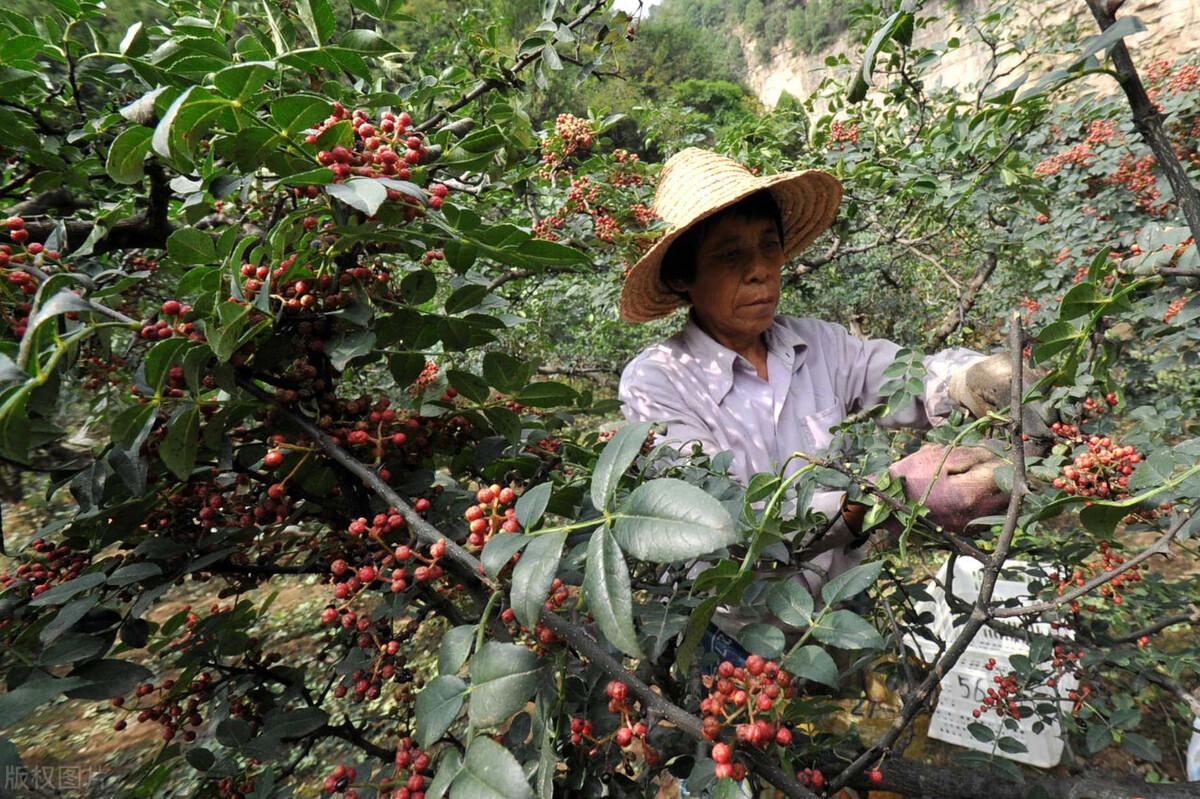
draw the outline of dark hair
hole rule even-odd
[[[696,280],[697,258],[699,247],[710,230],[718,223],[730,217],[753,221],[763,219],[774,221],[781,243],[783,239],[783,227],[781,213],[770,190],[762,189],[718,212],[697,222],[671,244],[664,256],[659,269],[660,280],[665,287],[685,299],[689,299],[686,292],[673,289],[670,282],[677,282],[689,285]]]

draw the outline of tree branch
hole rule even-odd
[[[493,90],[505,86],[504,82],[493,78],[486,80],[414,128],[415,132],[420,133],[433,129],[454,112],[464,107],[476,99]],[[609,0],[593,0],[576,18],[565,26],[572,31],[607,4]],[[513,74],[520,72],[542,56],[544,47],[518,58],[508,73]]]
[[[1122,39],[1117,41],[1110,51],[1118,82],[1126,96],[1133,114],[1135,127],[1155,156],[1168,181],[1195,240],[1200,241],[1200,193],[1191,182],[1163,128],[1163,118],[1149,98],[1125,43]],[[1114,15],[1118,6],[1112,6],[1104,0],[1085,0],[1101,31],[1107,31],[1115,22]]]
[[[1013,354],[1010,410],[1013,447],[1013,485],[1005,521],[991,556],[986,558],[979,592],[970,615],[961,632],[934,665],[920,686],[908,696],[901,711],[883,736],[829,783],[829,793],[835,793],[860,774],[871,764],[890,753],[892,745],[925,707],[942,679],[964,653],[977,633],[991,617],[988,610],[999,573],[1007,558],[1017,527],[1023,498],[1027,490],[1022,435],[1022,358],[1023,340],[1019,313],[1011,316],[1010,350]]]
[[[940,349],[948,338],[963,322],[967,313],[971,310],[981,289],[994,271],[998,262],[998,257],[996,251],[989,251],[986,255],[984,261],[969,280],[967,285],[960,295],[956,306],[947,313],[942,322],[933,334],[930,345],[935,349]]]
[[[1170,544],[1196,512],[1195,508],[1179,517],[1163,535],[1136,555],[1126,560],[1113,569],[1101,573],[1084,583],[1054,599],[1030,605],[1018,607],[996,608],[991,611],[991,616],[996,619],[1009,617],[1035,615],[1054,610],[1079,598],[1114,579],[1121,574],[1137,566],[1154,555],[1168,555],[1170,551]]]

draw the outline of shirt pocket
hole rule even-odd
[[[842,421],[845,417],[844,405],[840,401],[836,401],[825,408],[804,417],[802,421],[803,429],[803,437],[809,441],[813,452],[825,450],[831,443],[833,439],[830,428]]]

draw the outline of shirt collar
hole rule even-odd
[[[682,332],[683,341],[699,368],[707,377],[707,382],[715,402],[720,403],[732,388],[734,379],[734,368],[739,359],[745,361],[741,356],[716,341],[699,326],[693,314],[689,312],[687,324]],[[799,333],[780,321],[781,317],[777,316],[771,327],[764,333],[768,350],[786,363],[794,372],[804,360],[803,356],[807,348],[807,343]]]

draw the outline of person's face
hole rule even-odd
[[[694,283],[685,287],[701,326],[716,338],[734,342],[753,341],[772,325],[780,296],[782,266],[785,258],[774,220],[728,217],[719,221],[709,229],[698,249],[696,259],[696,277]]]

